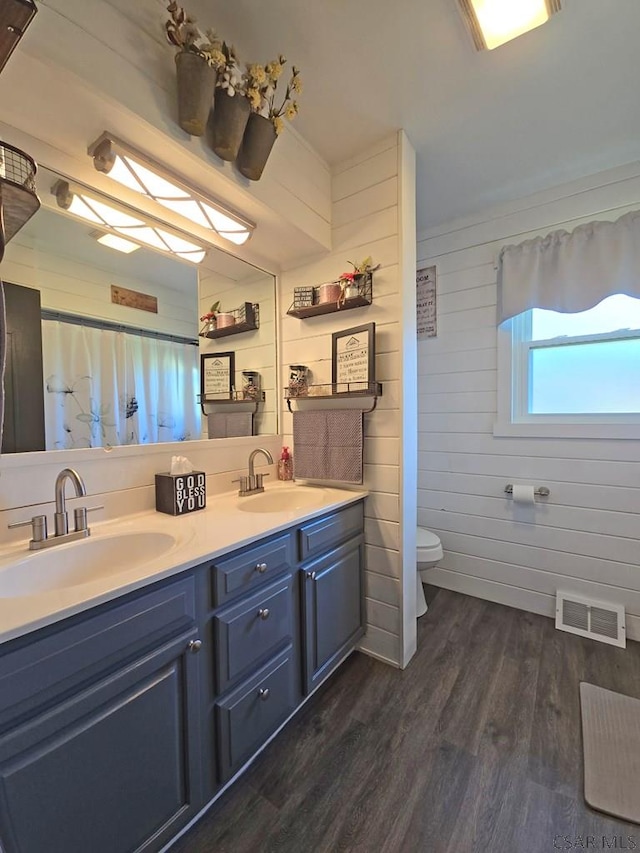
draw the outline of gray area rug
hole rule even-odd
[[[589,806],[600,811],[640,824],[640,700],[607,690],[581,681],[580,688],[584,757],[585,799]]]

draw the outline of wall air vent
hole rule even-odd
[[[623,606],[580,597],[570,593],[558,591],[556,599],[556,628],[558,629],[620,647],[626,647],[626,636],[625,613]]]

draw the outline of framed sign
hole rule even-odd
[[[233,391],[235,371],[235,352],[224,352],[222,353],[209,353],[201,355],[201,399],[205,401],[215,399],[231,399]]]
[[[436,286],[436,266],[431,266],[417,271],[416,278],[417,339],[433,337],[437,336]]]
[[[335,389],[337,393],[350,391],[367,390],[367,386],[375,381],[375,322],[333,333],[332,338],[332,383],[340,386]]]

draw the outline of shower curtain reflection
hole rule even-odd
[[[56,320],[42,320],[45,400],[46,450],[66,449],[199,439],[201,435],[201,419],[197,402],[199,383],[198,350],[196,346],[118,331],[73,324]]]

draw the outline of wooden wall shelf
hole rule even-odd
[[[372,289],[372,273],[362,274],[360,282],[356,280],[359,292],[358,296],[343,301],[318,303],[318,288],[314,287],[314,304],[309,306],[297,307],[294,302],[287,311],[288,315],[300,319],[304,319],[371,305],[373,300]]]
[[[236,321],[234,324],[220,328],[214,328],[201,331],[198,336],[210,339],[216,339],[255,330],[259,328],[259,304],[246,302],[238,308],[225,313],[229,313],[235,315]]]

